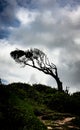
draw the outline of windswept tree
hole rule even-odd
[[[2,85],[2,81],[0,77],[0,85]]]
[[[38,49],[34,48],[35,49],[30,49],[29,51],[29,49],[26,51],[21,50],[17,49],[11,52],[10,54],[13,59],[18,63],[22,64],[23,66],[27,65],[37,69],[45,73],[46,74],[50,75],[56,80],[57,86],[59,91],[62,91],[63,90],[62,83],[59,78],[58,75],[57,68],[55,64],[51,63],[50,62],[45,53]]]

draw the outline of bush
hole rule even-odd
[[[54,94],[53,95],[50,99],[48,103],[48,107],[53,110],[56,110],[60,112],[66,112],[78,115],[80,115],[80,92],[73,93],[72,95],[67,94],[64,92],[58,92]]]
[[[9,129],[12,130],[46,130],[46,126],[44,126],[44,124],[40,122],[34,114],[32,106],[26,101],[28,100],[23,100],[26,98],[25,95],[22,94],[25,93],[24,90],[22,91],[18,88],[16,88],[12,87],[12,88],[9,86],[1,86],[0,89],[0,129],[2,130],[6,130],[4,129],[9,130]],[[24,95],[24,99],[23,97]],[[18,91],[19,90],[21,91]]]
[[[70,100],[70,96],[67,94],[63,92],[58,92],[54,94],[53,95],[48,105],[49,108],[55,110],[56,110],[60,112],[68,112],[69,111],[69,107],[70,103],[69,104]]]

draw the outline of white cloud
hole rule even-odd
[[[79,7],[76,9],[68,12],[67,15],[73,24],[77,24],[80,23],[80,7]]]
[[[74,40],[75,44],[80,45],[80,38],[75,38]]]
[[[49,25],[54,25],[56,22],[56,20],[53,15],[52,11],[48,10],[49,11],[44,11],[41,15],[41,19],[44,24]]]
[[[26,25],[34,21],[36,17],[38,14],[38,13],[33,11],[29,11],[28,9],[23,8],[19,8],[17,12],[16,16],[21,23],[22,24],[24,25],[25,23]]]

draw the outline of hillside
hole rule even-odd
[[[76,129],[74,130],[80,129],[80,92],[73,93],[72,95],[68,94],[63,91],[64,92],[60,92],[55,89],[44,85],[38,84],[31,85],[27,84],[19,83],[11,83],[13,84],[5,85],[0,85],[0,130],[42,130],[53,129],[53,130],[57,129],[59,130],[60,128],[63,130],[72,129]]]

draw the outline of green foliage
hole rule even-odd
[[[29,102],[29,100],[27,103],[27,97],[25,96],[29,96],[27,94],[21,86],[18,88],[17,84],[12,84],[14,85],[4,86],[0,86],[0,129],[2,130],[6,130],[4,129],[9,130],[9,129],[12,130],[46,130],[46,126],[43,125],[37,118],[34,114],[33,108],[32,107]]]
[[[53,95],[50,99],[48,103],[48,107],[53,110],[56,110],[60,112],[66,112],[78,115],[80,115],[80,92],[72,93],[74,94],[70,95],[64,92],[57,92],[54,94]]]
[[[61,119],[63,118],[63,114],[61,117],[61,114],[56,116],[56,113],[53,114],[53,111],[57,111],[63,113],[69,113],[73,114],[78,115],[76,119],[73,122],[74,124],[79,126],[80,122],[80,92],[73,93],[72,95],[68,94],[63,91],[64,92],[59,92],[59,91],[53,88],[51,88],[47,86],[39,84],[40,85],[36,84],[32,85],[20,83],[12,83],[14,84],[4,85],[0,85],[0,129],[3,130],[25,130],[46,130],[46,128],[40,121],[37,117],[43,115],[43,120],[54,120]],[[48,115],[46,114],[49,113]]]
[[[56,92],[58,91],[54,88],[49,87],[45,85],[39,84],[33,84],[33,87],[39,92],[45,94],[52,94]]]
[[[66,106],[70,104],[68,104],[70,96],[67,94],[63,92],[58,92],[54,94],[53,94],[52,98],[50,100],[48,105],[50,108],[58,111],[63,112],[67,111],[68,113],[68,106]]]
[[[71,112],[80,116],[80,92],[76,92],[72,94],[70,100],[70,110]]]

